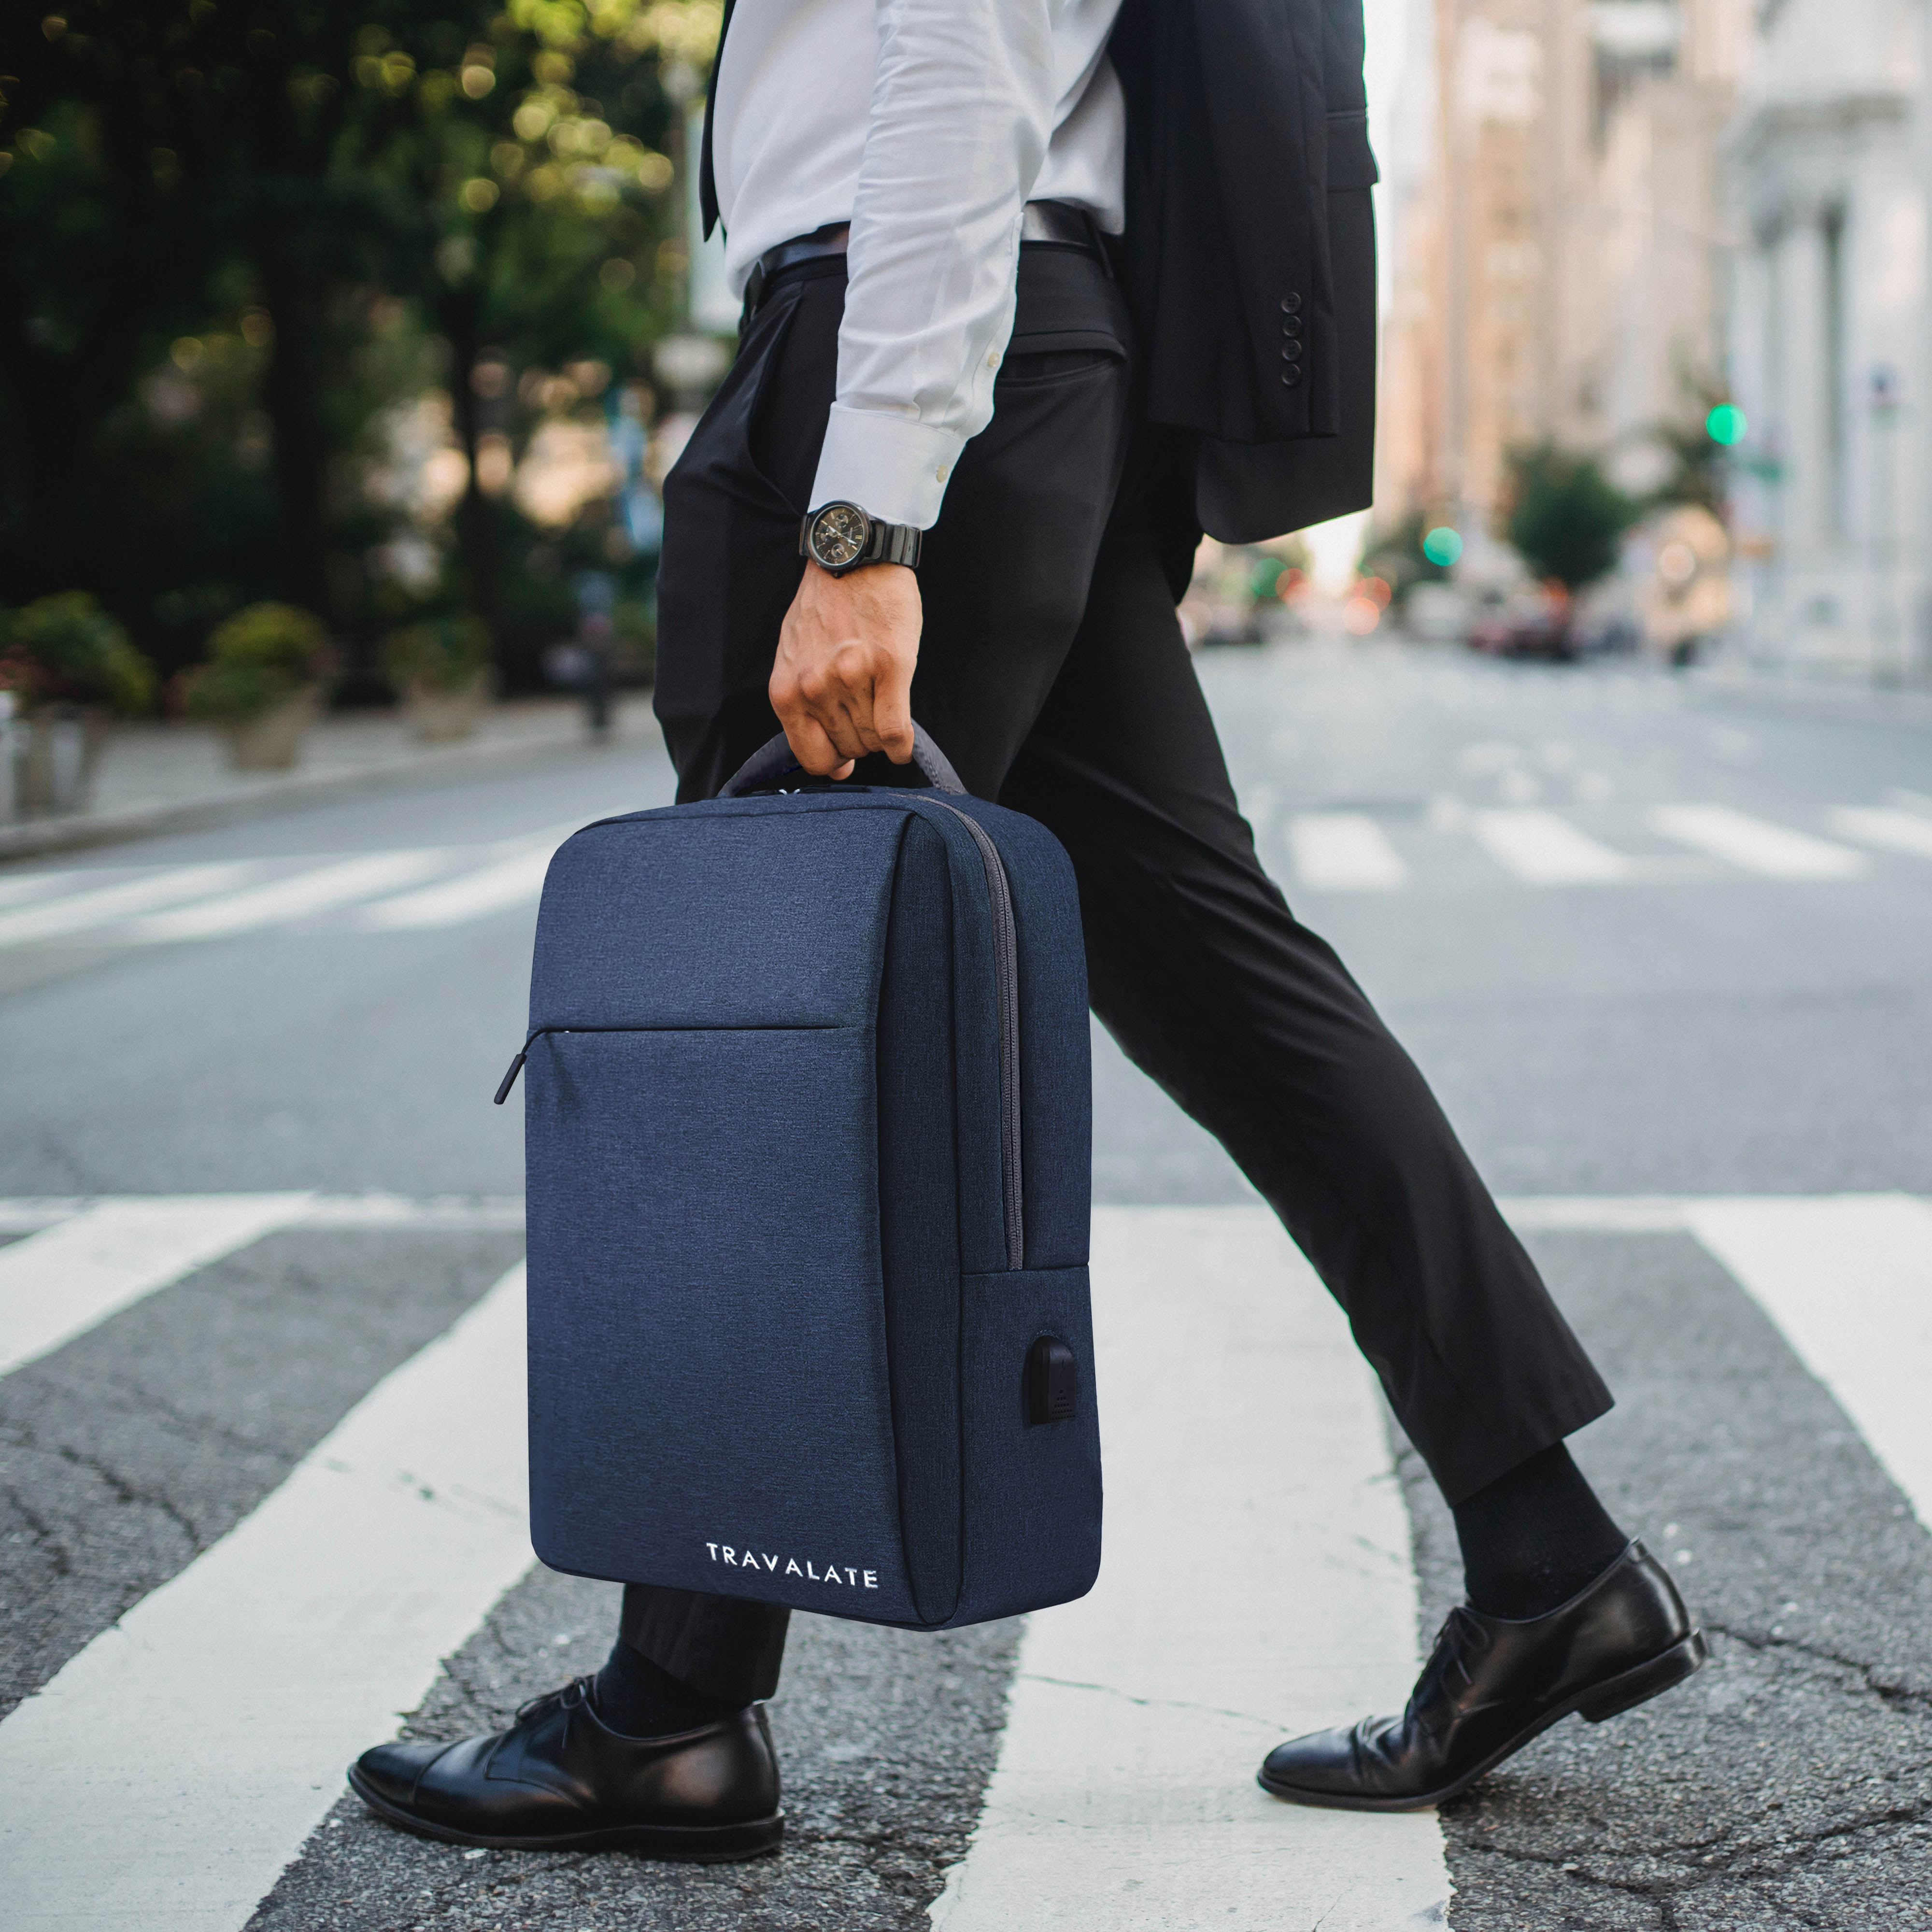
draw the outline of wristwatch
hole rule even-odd
[[[921,555],[922,532],[914,526],[880,522],[850,502],[831,501],[802,519],[799,551],[832,576],[841,576],[866,566],[884,562],[897,563],[916,568]]]

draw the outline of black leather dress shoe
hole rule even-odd
[[[1310,1735],[1280,1745],[1268,1756],[1258,1777],[1275,1796],[1309,1805],[1379,1812],[1426,1808],[1453,1798],[1541,1732],[1574,1712],[1598,1723],[1655,1696],[1694,1673],[1708,1653],[1667,1572],[1634,1540],[1609,1570],[1571,1600],[1542,1617],[1521,1622],[1492,1618],[1466,1606],[1451,1611],[1402,1716]]]
[[[777,1762],[764,1708],[756,1704],[719,1721],[668,1736],[632,1739],[609,1730],[597,1716],[586,1678],[526,1705],[508,1731],[451,1744],[400,1741],[368,1750],[348,1772],[350,1784],[376,1814],[392,1823],[433,1838],[466,1845],[531,1850],[626,1850],[662,1858],[710,1863],[744,1859],[776,1848],[783,1834]]]

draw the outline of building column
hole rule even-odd
[[[1822,222],[1812,212],[1784,230],[1772,260],[1771,312],[1773,380],[1783,470],[1780,539],[1787,566],[1812,566],[1821,561],[1832,531],[1832,349],[1826,242]]]

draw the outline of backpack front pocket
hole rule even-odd
[[[555,1031],[532,1040],[526,1063],[532,1529],[538,1554],[552,1568],[616,1580],[653,1582],[886,1622],[914,1618],[902,1549],[881,1280],[872,1035],[861,1026]]]

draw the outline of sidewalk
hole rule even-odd
[[[490,706],[473,738],[453,744],[422,744],[398,712],[360,712],[327,718],[308,736],[298,767],[287,772],[241,772],[228,769],[220,739],[208,729],[172,723],[141,724],[118,729],[103,757],[91,808],[80,813],[0,823],[0,861],[92,846],[273,813],[308,801],[350,791],[409,782],[421,777],[515,764],[588,748],[590,742],[580,700],[560,697],[518,700]],[[660,738],[647,692],[623,694],[616,704],[610,742],[620,746],[650,745]]]

